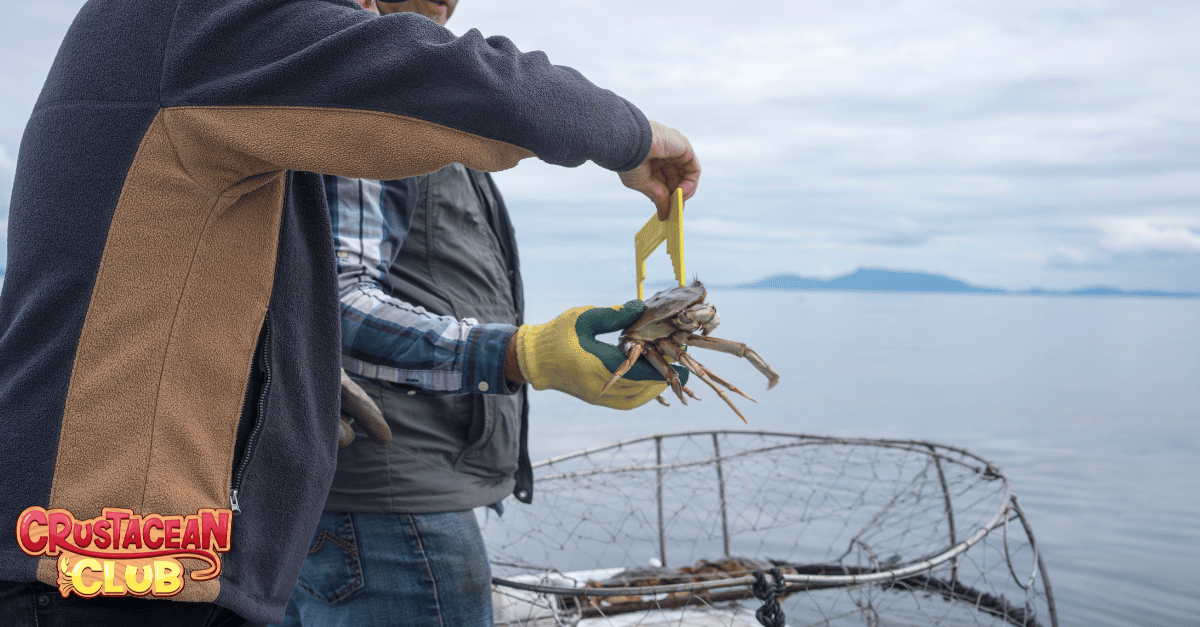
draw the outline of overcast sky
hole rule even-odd
[[[461,0],[449,28],[510,37],[523,50],[538,49],[634,102],[649,116],[688,134],[705,168],[699,192],[684,212],[688,272],[710,283],[748,281],[783,272],[830,278],[864,266],[939,273],[987,286],[1069,288],[1102,283],[1128,289],[1200,290],[1200,3],[1193,0],[955,0],[815,2],[776,0],[742,3],[699,0],[552,0]],[[516,224],[527,281],[535,292],[564,282],[609,287],[633,282],[633,235],[653,210],[641,196],[620,186],[615,175],[590,164],[566,170],[529,160],[497,177]],[[0,0],[0,228],[4,228],[21,132],[61,37],[81,2],[50,0],[35,3]],[[650,262],[651,279],[669,278],[669,264],[661,253]]]

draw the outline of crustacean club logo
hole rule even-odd
[[[221,572],[220,553],[227,552],[230,546],[232,512],[228,509],[199,509],[196,514],[184,516],[136,515],[130,509],[104,508],[101,516],[86,520],[78,520],[65,509],[44,509],[38,505],[24,509],[17,521],[17,538],[21,550],[29,555],[56,558],[58,588],[64,598],[73,593],[81,597],[110,596],[136,596],[171,597],[180,594],[187,578],[199,582],[216,578]],[[203,564],[202,568],[186,571],[182,559],[197,560]]]

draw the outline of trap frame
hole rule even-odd
[[[1053,594],[1030,524],[1007,480],[993,464],[963,449],[923,441],[845,438],[753,431],[703,431],[652,435],[570,454],[536,463],[535,503],[528,507],[508,507],[503,518],[489,517],[483,527],[492,563],[497,625],[531,627],[567,625],[619,627],[672,625],[781,626],[797,626],[983,625],[1058,626]]]

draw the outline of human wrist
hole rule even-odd
[[[519,326],[510,337],[506,351],[505,366],[504,370],[506,379],[511,383],[515,385],[520,385],[527,382],[521,371],[518,358],[517,346],[520,330]]]
[[[506,374],[508,344],[516,329],[515,325],[500,323],[481,323],[470,327],[467,340],[467,347],[461,356],[461,393],[472,394],[511,394],[518,390],[519,386],[509,381]]]

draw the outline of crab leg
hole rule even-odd
[[[714,380],[732,391],[754,402],[758,401],[741,391],[740,389],[723,379],[710,369],[696,361],[696,363],[702,367],[705,374],[706,374]]]
[[[640,342],[630,342],[626,361],[621,364],[616,370],[613,377],[603,386],[598,395],[601,396],[627,372],[635,363],[643,351],[643,344]]]
[[[744,422],[748,424],[745,418],[727,395],[707,373],[707,369],[690,356],[681,351],[679,361],[685,365],[690,370],[713,388],[718,394]]]
[[[685,393],[693,398],[698,400],[698,398],[692,391],[682,384],[678,374],[670,366],[658,351],[656,347],[651,347],[645,354],[648,360],[664,377],[668,382],[671,388],[685,405],[689,404],[684,394]]]
[[[701,364],[696,360],[688,355],[691,362],[700,368],[702,372],[732,391],[752,401],[757,402],[756,400],[743,392],[738,388],[717,375],[711,370]],[[669,357],[678,361],[683,362],[683,358],[679,356],[686,354],[677,343],[663,341],[659,345]],[[689,370],[695,370],[689,367]]]
[[[754,351],[745,344],[723,339],[692,334],[687,334],[684,343],[745,358],[768,379],[768,390],[779,382],[779,375]]]

